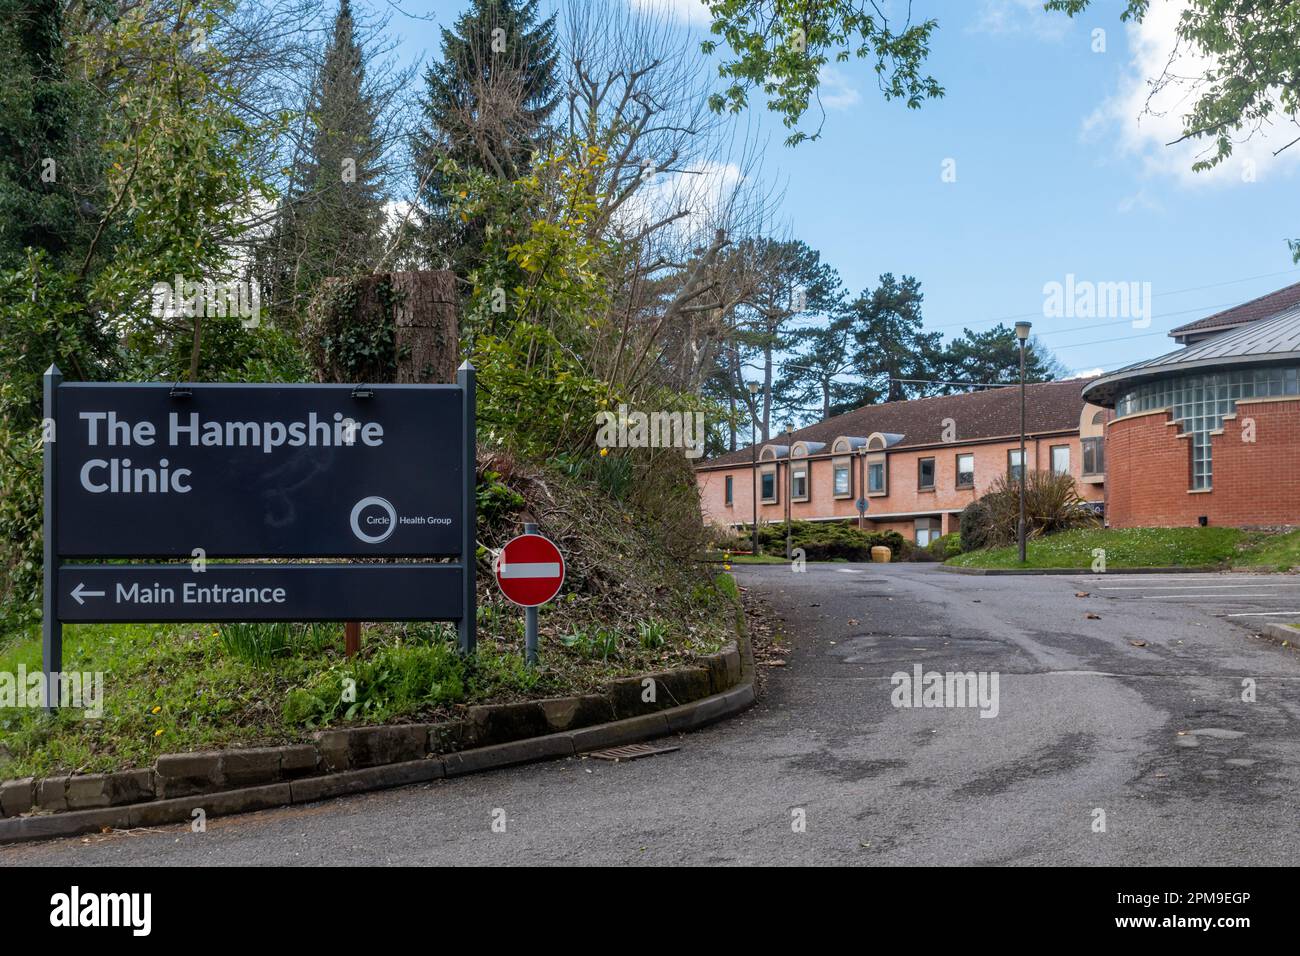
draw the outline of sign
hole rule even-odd
[[[213,564],[200,573],[185,565],[64,565],[58,573],[58,618],[65,623],[118,622],[250,621],[430,620],[459,618],[462,599],[458,564],[404,564],[391,565]]]
[[[860,514],[864,514],[868,511],[869,503],[865,497],[859,497],[856,502],[856,509]]]
[[[208,557],[417,557],[458,555],[461,549],[462,449],[464,442],[461,390],[455,385],[371,386],[363,393],[349,385],[192,385],[179,397],[168,384],[69,384],[59,387],[55,434],[59,554],[65,557],[191,557],[197,547]]]
[[[555,544],[541,534],[528,533],[515,537],[504,546],[495,564],[495,572],[498,584],[505,597],[515,604],[526,607],[535,607],[550,601],[559,591],[564,581],[565,567],[563,556]]]
[[[64,622],[449,620],[457,622],[463,653],[476,648],[475,372],[466,362],[453,385],[350,385],[65,383],[54,365],[45,374],[43,654],[47,701],[57,702]],[[225,563],[208,559],[359,558],[455,558],[455,563]],[[90,563],[100,559],[184,559],[158,564]]]

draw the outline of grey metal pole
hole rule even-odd
[[[525,654],[526,664],[533,665],[538,664],[538,608],[528,606],[525,610]],[[538,525],[534,523],[525,523],[524,530],[526,534],[538,534]]]
[[[57,365],[51,364],[44,375],[43,392],[43,480],[43,589],[42,652],[44,679],[45,709],[49,714],[58,709],[61,698],[62,645],[62,625],[58,618],[57,586],[60,559],[57,545],[56,488],[57,396],[63,377]]]
[[[463,440],[462,463],[464,488],[463,500],[461,555],[463,596],[461,617],[458,622],[459,648],[462,654],[473,654],[476,650],[476,580],[477,548],[476,525],[477,518],[476,499],[476,371],[470,362],[466,361],[457,370],[457,383],[462,390],[463,418]]]
[[[1027,475],[1026,449],[1025,388],[1025,338],[1020,340],[1020,460],[1018,543],[1019,561],[1022,564],[1026,562],[1026,517],[1025,486]]]
[[[752,552],[756,557],[759,551],[757,522],[758,518],[758,475],[757,468],[758,464],[756,438],[756,423],[753,415],[751,415],[752,486],[752,505],[753,515],[752,538]]]

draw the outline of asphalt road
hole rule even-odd
[[[737,568],[741,583],[765,595],[785,620],[788,665],[768,668],[761,702],[738,718],[674,741],[679,751],[622,764],[571,759],[283,810],[212,820],[203,835],[180,827],[0,848],[0,867],[27,864],[661,864],[1293,864],[1300,855],[1300,654],[1254,637],[1221,607],[1199,575],[1195,600],[1149,600],[1175,580],[1141,580],[1138,591],[1116,590],[1143,576],[974,577],[946,573],[931,565],[810,565],[803,575],[782,566]],[[981,718],[979,707],[895,707],[891,674],[926,671],[998,674],[997,716]],[[1256,701],[1243,702],[1243,678],[1254,682]],[[505,833],[491,826],[504,810]]]

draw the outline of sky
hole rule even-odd
[[[1122,0],[1099,0],[1077,21],[1041,11],[1041,0],[912,0],[913,17],[939,20],[928,67],[947,93],[915,110],[883,100],[865,63],[837,65],[822,79],[826,118],[820,139],[787,148],[782,126],[758,104],[752,111],[767,133],[762,174],[785,192],[777,217],[790,234],[820,251],[853,293],[875,285],[880,273],[911,274],[922,284],[926,328],[950,336],[1024,318],[1072,374],[1109,370],[1175,349],[1167,330],[1300,280],[1285,240],[1300,236],[1295,178],[1300,146],[1272,155],[1297,133],[1288,126],[1240,144],[1225,168],[1200,174],[1190,171],[1198,146],[1173,145],[1187,101],[1181,90],[1166,91],[1143,117],[1148,82],[1168,56],[1180,0],[1155,0],[1142,27],[1121,23]],[[372,0],[374,10],[389,10],[400,57],[412,60],[437,56],[438,32],[466,5],[458,0]],[[1050,283],[1066,284],[1134,282],[1139,299],[1150,290],[1145,315],[1085,315],[1051,308]],[[708,19],[700,0],[625,0],[631,5],[664,4],[703,40]]]

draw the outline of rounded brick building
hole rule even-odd
[[[1171,332],[1186,345],[1174,352],[1109,373],[1089,383],[1082,392],[1085,401],[1115,410],[1105,434],[1107,521],[1113,527],[1215,525],[1246,527],[1300,525],[1300,288],[1298,284]]]

